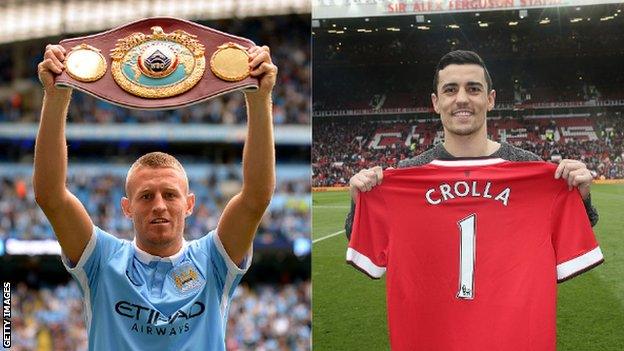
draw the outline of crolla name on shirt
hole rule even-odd
[[[164,316],[158,310],[124,301],[118,301],[115,306],[115,311],[120,315],[124,317],[139,321],[141,323],[134,323],[130,330],[151,335],[165,335],[169,336],[178,334],[188,332],[190,328],[188,322],[181,325],[171,326],[178,320],[188,320],[202,315],[205,310],[205,306],[202,302],[197,301],[186,310],[181,309],[168,316]],[[144,323],[148,325],[141,325]]]
[[[458,181],[452,184],[442,183],[436,188],[432,188],[428,189],[425,195],[426,200],[429,204],[438,205],[445,201],[463,197],[480,197],[488,199],[492,199],[496,201],[500,201],[504,206],[508,205],[511,189],[507,187],[499,191],[492,189],[492,184],[489,180],[483,184],[483,182],[473,181],[469,182],[465,181]]]

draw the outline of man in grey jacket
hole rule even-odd
[[[488,139],[486,116],[488,111],[492,110],[495,104],[496,91],[492,89],[492,80],[482,59],[475,52],[458,50],[444,55],[439,62],[435,73],[431,98],[434,109],[440,116],[444,130],[444,142],[412,158],[403,160],[397,164],[399,168],[422,165],[430,162],[435,159],[444,159],[485,157],[500,158],[511,161],[540,161],[540,157],[528,151],[517,148],[505,142],[498,142]],[[577,187],[583,199],[586,211],[592,226],[598,222],[598,213],[591,203],[590,186],[593,178],[585,164],[579,161],[565,159],[560,162],[553,177],[566,179],[570,187]],[[359,192],[368,192],[383,181],[383,173],[381,167],[377,166],[359,172],[352,177],[349,182],[352,201],[351,210],[347,217],[345,225],[346,236],[350,237],[356,198]]]

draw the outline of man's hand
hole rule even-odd
[[[56,88],[54,84],[54,76],[62,73],[65,68],[64,64],[66,51],[62,46],[48,44],[44,54],[44,59],[38,66],[38,75],[46,94],[64,93],[66,94],[71,92],[71,89],[67,88]]]
[[[383,172],[381,166],[376,166],[369,169],[362,170],[356,174],[351,178],[349,182],[350,188],[350,194],[353,201],[355,201],[359,192],[366,192],[372,190],[376,186],[381,184],[383,179]],[[393,169],[391,166],[387,169]]]
[[[564,159],[559,164],[555,173],[555,179],[563,178],[567,181],[570,189],[573,187],[578,187],[580,193],[583,199],[587,199],[590,193],[590,188],[593,178],[590,172],[584,163],[576,160]]]
[[[265,46],[260,47],[255,46],[248,49],[249,58],[250,74],[253,77],[260,77],[260,85],[258,90],[253,92],[246,92],[246,95],[253,97],[260,95],[261,96],[266,96],[270,95],[274,86],[275,86],[278,69],[272,62],[269,47]]]

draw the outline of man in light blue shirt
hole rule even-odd
[[[93,234],[79,262],[74,267],[64,256],[64,265],[79,283],[85,299],[86,328],[89,332],[89,344],[91,349],[102,350],[196,350],[223,350],[229,301],[236,286],[249,266],[251,253],[246,257],[242,269],[232,262],[214,231],[202,238],[184,245],[178,253],[164,258],[150,254],[140,249],[136,243],[118,239],[94,226]]]
[[[39,76],[45,91],[40,124],[36,142],[33,181],[36,200],[51,223],[63,251],[63,261],[67,269],[79,283],[84,297],[85,318],[90,350],[225,350],[225,330],[230,299],[236,286],[251,263],[253,237],[275,187],[274,153],[271,92],[275,84],[277,68],[272,64],[268,47],[254,47],[249,49],[251,75],[260,79],[258,91],[245,93],[248,115],[248,132],[243,153],[243,184],[241,192],[232,198],[225,207],[216,229],[199,240],[185,242],[183,238],[185,218],[191,215],[195,204],[195,196],[190,192],[187,177],[183,167],[173,156],[158,152],[150,153],[139,158],[128,171],[125,188],[126,196],[121,201],[123,212],[133,222],[135,234],[133,242],[118,239],[95,226],[82,204],[66,187],[67,151],[65,136],[65,120],[72,90],[54,87],[54,74],[60,74],[64,68],[65,50],[58,45],[49,45],[39,66]]]

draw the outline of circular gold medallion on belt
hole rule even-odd
[[[248,77],[250,73],[249,64],[249,56],[245,48],[237,44],[229,42],[218,47],[218,49],[212,56],[210,62],[210,66],[213,73],[222,80],[234,82],[242,80]]]
[[[97,48],[86,44],[81,44],[71,49],[65,60],[66,70],[70,77],[82,82],[91,82],[99,80],[105,73],[107,69],[107,64],[104,57]]]

